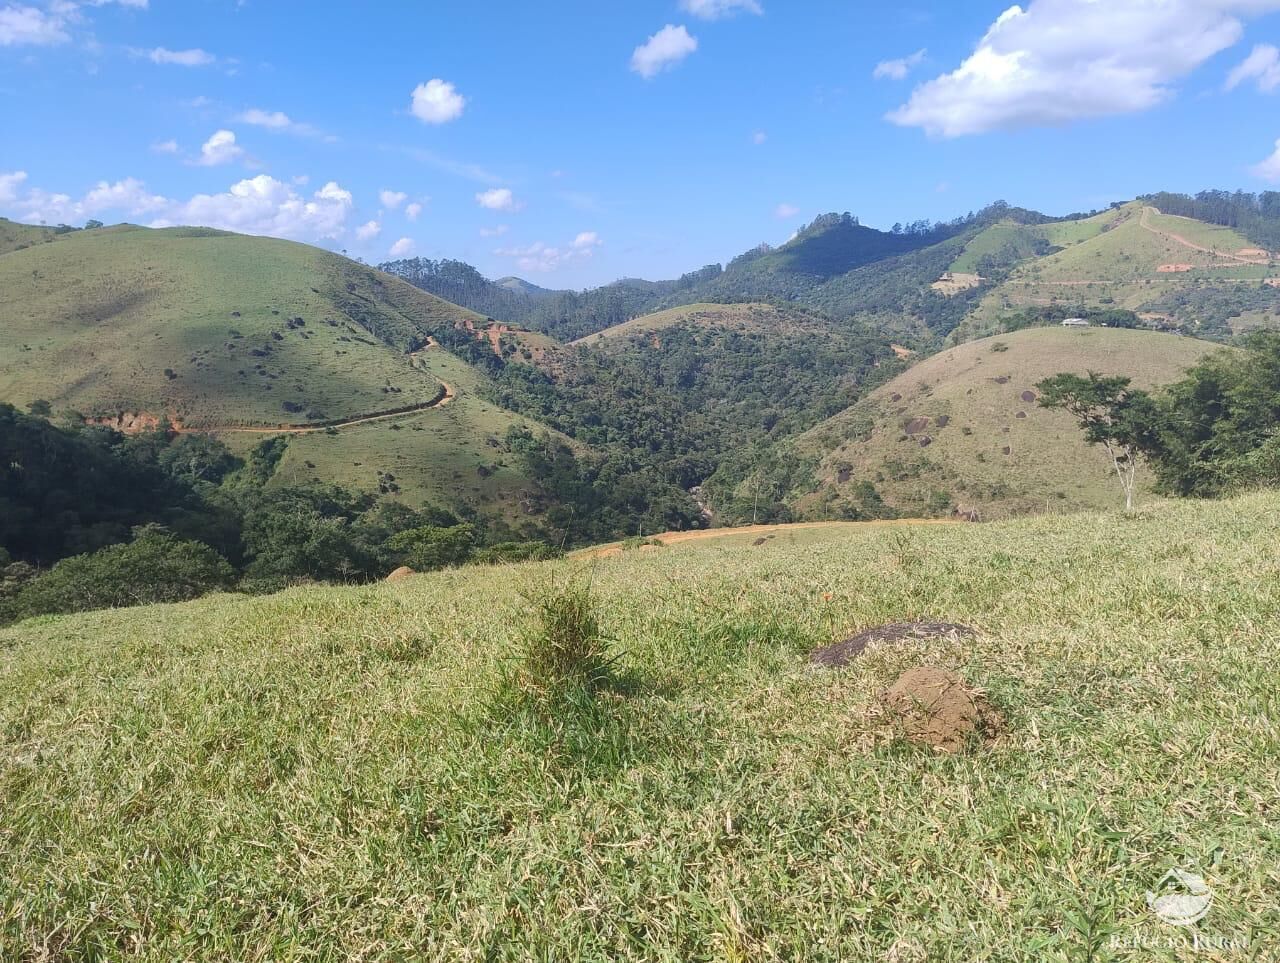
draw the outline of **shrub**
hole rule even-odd
[[[476,564],[496,565],[528,561],[544,561],[563,557],[563,551],[556,547],[540,541],[511,541],[501,543],[476,551],[470,560]]]
[[[231,588],[235,571],[217,552],[202,543],[182,540],[159,526],[146,526],[134,530],[134,541],[66,559],[22,586],[13,602],[13,614],[16,618],[189,600],[216,590]]]
[[[472,526],[463,524],[447,527],[425,526],[401,532],[391,537],[387,542],[387,548],[398,554],[399,562],[421,572],[434,570],[462,564],[469,560],[474,550],[475,532]]]

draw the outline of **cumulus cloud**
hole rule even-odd
[[[781,203],[776,207],[775,212],[776,217],[783,220],[792,218],[800,213],[799,208],[789,203]]]
[[[411,221],[416,221],[423,211],[423,204],[416,202],[412,202],[405,207],[405,216]]]
[[[377,221],[372,220],[357,228],[355,232],[357,240],[364,242],[373,240],[381,233],[382,227]]]
[[[540,241],[526,247],[500,248],[494,251],[495,255],[513,259],[520,271],[546,273],[591,258],[603,242],[595,231],[580,232],[570,243],[560,247],[551,246]]]
[[[79,199],[34,188],[19,196],[18,190],[26,178],[20,174],[0,175],[0,201],[28,222],[73,223],[109,212],[129,218],[148,218],[149,226],[199,225],[246,233],[313,241],[336,240],[345,234],[353,205],[353,195],[335,182],[329,182],[309,197],[301,196],[293,186],[264,175],[240,181],[221,194],[198,194],[184,201],[150,193],[141,181],[130,177],[113,183],[101,181]]]
[[[741,12],[751,13],[757,15],[762,15],[764,11],[758,0],[681,0],[680,5],[681,10],[701,19],[712,20],[733,16]]]
[[[507,188],[495,188],[475,194],[475,199],[480,206],[489,210],[513,212],[523,209],[523,204],[515,199],[512,191]]]
[[[1174,83],[1218,53],[1238,43],[1243,33],[1242,18],[1280,10],[1280,0],[1033,0],[1026,8],[1011,6],[991,25],[971,56],[955,70],[917,87],[908,103],[887,116],[895,125],[920,127],[933,136],[952,137],[1035,126],[1060,125],[1085,118],[1144,111],[1171,98]]]
[[[406,193],[383,189],[379,194],[379,199],[382,206],[389,210],[396,210],[408,198]]]
[[[698,49],[698,42],[683,25],[675,26],[668,24],[633,51],[630,69],[646,79],[651,79],[664,70],[672,68]]]
[[[1275,152],[1268,158],[1252,168],[1252,173],[1261,179],[1271,182],[1280,183],[1280,140],[1277,140]]]
[[[411,113],[423,122],[431,124],[442,124],[456,119],[462,115],[466,104],[466,98],[461,95],[453,84],[437,78],[420,85],[413,91],[411,99]]]
[[[415,243],[410,237],[402,237],[393,244],[389,250],[390,257],[406,258],[413,255],[415,248]]]
[[[202,166],[217,166],[233,162],[245,155],[243,149],[238,145],[235,133],[229,130],[222,129],[215,132],[201,147],[201,153],[196,163]]]
[[[1256,81],[1259,91],[1270,94],[1280,88],[1280,48],[1267,44],[1256,45],[1249,57],[1230,73],[1226,83],[1226,90],[1233,90],[1247,81]]]
[[[193,67],[206,66],[216,63],[217,57],[201,49],[197,48],[182,50],[172,50],[162,47],[158,47],[145,52],[146,57],[156,64],[161,65],[174,65],[186,67]]]
[[[16,171],[7,173],[0,173],[0,202],[11,202],[17,198],[19,190],[28,177],[26,171]]]
[[[906,78],[910,72],[924,60],[928,50],[922,49],[908,56],[897,59],[882,61],[873,70],[873,79],[887,79],[901,80]]]
[[[353,204],[352,195],[334,182],[328,182],[308,199],[298,194],[293,187],[266,174],[234,183],[227,192],[213,195],[199,194],[184,203],[172,206],[154,225],[186,224],[208,226],[246,233],[309,240],[336,239],[344,233]]]
[[[15,46],[22,45],[45,46],[63,43],[71,38],[66,31],[67,21],[66,16],[43,10],[33,6],[7,5],[0,9],[0,46]]]

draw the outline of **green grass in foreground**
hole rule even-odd
[[[1157,503],[1135,517],[1084,515],[981,526],[784,530],[771,542],[733,536],[599,561],[460,570],[375,587],[299,589],[266,599],[219,597],[191,604],[43,620],[0,633],[0,959],[286,960],[531,959],[1079,960],[1276,959],[1278,940],[1280,753],[1280,494],[1263,494],[1219,504]],[[591,576],[617,684],[557,715],[494,694],[528,635],[531,594],[574,575]],[[875,698],[904,668],[927,662],[958,671],[985,689],[1008,723],[997,743],[953,758],[878,739],[869,721]],[[807,651],[867,626],[920,615],[972,623],[984,631],[975,641],[880,647],[840,674],[809,672]],[[1206,875],[1216,900],[1198,932],[1252,949],[1192,953],[1191,934],[1157,922],[1143,896],[1175,864]]]

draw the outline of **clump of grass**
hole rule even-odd
[[[593,692],[609,680],[613,660],[608,653],[608,641],[601,632],[598,607],[587,585],[572,583],[563,587],[543,591],[529,598],[536,608],[537,626],[526,634],[520,677],[524,690],[545,694],[563,694],[567,692]]]

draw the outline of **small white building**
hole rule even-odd
[[[1061,321],[1061,326],[1073,328],[1086,328],[1091,326],[1091,324],[1088,320],[1081,318],[1069,318]]]

